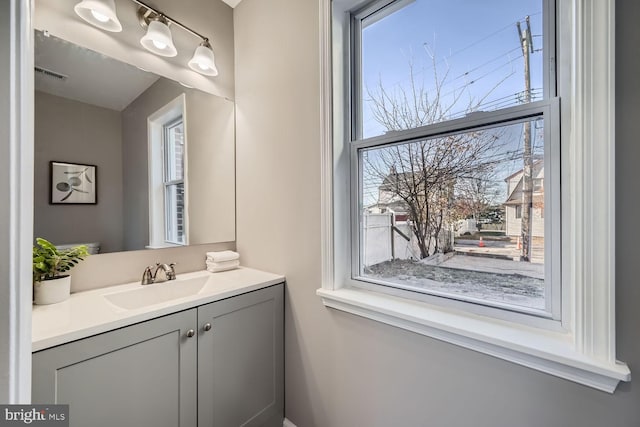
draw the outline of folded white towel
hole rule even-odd
[[[235,260],[225,261],[215,262],[207,260],[206,263],[207,267],[236,267],[240,265],[239,260]]]
[[[240,256],[237,252],[227,250],[225,251],[211,252],[207,252],[206,255],[208,261],[217,262],[229,261],[234,260],[238,260]]]
[[[231,260],[233,261],[220,262],[214,263],[216,262],[206,262],[208,272],[214,272],[212,273],[226,271],[238,268],[240,264],[238,260]]]

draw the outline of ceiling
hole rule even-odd
[[[53,36],[45,36],[43,32],[35,31],[35,66],[66,76],[66,79],[61,79],[39,72],[35,73],[35,90],[118,111],[122,111],[126,107],[150,86],[158,80],[159,76],[113,59]]]
[[[234,8],[242,1],[240,0],[223,0],[224,2],[233,8]]]

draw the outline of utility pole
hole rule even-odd
[[[533,165],[531,137],[531,121],[524,122],[523,175],[521,229],[521,237],[522,247],[520,257],[520,261],[531,261],[531,255],[532,222],[533,188]],[[531,103],[530,61],[530,53],[533,53],[533,46],[529,16],[526,17],[526,30],[521,29],[520,21],[516,23],[524,60],[524,67],[525,89],[523,97],[523,103]]]

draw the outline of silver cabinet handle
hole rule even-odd
[[[203,327],[204,331],[209,331],[213,328],[212,327],[211,323],[206,323]]]
[[[194,336],[195,335],[195,331],[192,329],[191,329],[187,331],[186,336],[190,338]]]

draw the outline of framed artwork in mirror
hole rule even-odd
[[[51,161],[50,164],[50,204],[97,204],[97,166],[90,165]]]

